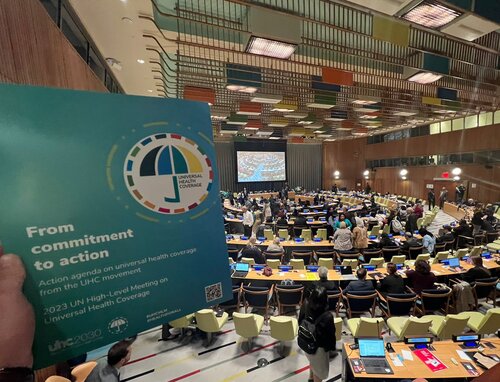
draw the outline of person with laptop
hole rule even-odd
[[[469,283],[469,284],[474,283],[478,279],[482,279],[491,277],[491,273],[488,269],[483,266],[483,260],[481,256],[474,256],[469,259],[474,266],[468,270],[462,276],[463,280]]]
[[[372,281],[366,280],[367,272],[366,268],[360,268],[356,270],[356,274],[357,280],[350,281],[347,287],[343,291],[343,293],[353,292],[366,291],[374,291],[374,286]]]
[[[336,344],[335,329],[334,320],[332,314],[328,309],[327,290],[321,286],[316,286],[311,292],[309,296],[305,301],[301,308],[299,315],[299,324],[306,319],[315,324],[315,331],[314,336],[318,347],[315,354],[305,354],[309,361],[310,365],[310,375],[309,382],[320,382],[328,377],[329,371],[329,352],[335,350]]]
[[[375,275],[375,280],[377,280],[377,288],[384,296],[388,294],[401,294],[405,293],[405,287],[403,278],[397,273],[397,267],[395,263],[389,262],[387,265],[387,276],[382,279]]]

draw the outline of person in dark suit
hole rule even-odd
[[[436,242],[441,243],[446,242],[453,241],[455,238],[451,231],[451,227],[447,225],[446,225],[444,226],[443,227],[443,234],[437,238],[436,237]]]
[[[407,240],[402,243],[401,247],[401,251],[404,253],[409,253],[409,248],[412,247],[417,247],[421,246],[421,243],[413,236],[412,232],[406,232],[405,235],[406,239]]]
[[[120,341],[111,347],[108,352],[107,361],[98,363],[85,380],[89,382],[118,382],[120,379],[119,369],[129,361],[131,356],[130,342],[126,341]]]
[[[358,280],[351,281],[348,285],[343,291],[343,293],[363,291],[374,291],[374,286],[372,281],[370,281],[366,280],[367,272],[365,268],[360,268],[356,270],[356,275],[358,279]]]
[[[405,287],[403,278],[397,273],[397,266],[393,263],[387,263],[387,269],[388,275],[380,280],[378,276],[374,276],[377,281],[377,288],[383,295],[390,294],[401,294],[405,292]]]
[[[264,257],[261,251],[256,245],[256,236],[251,236],[246,247],[241,250],[240,254],[240,258],[250,258],[254,259],[255,263],[258,264],[265,264],[266,262]]]
[[[417,227],[417,221],[418,217],[414,212],[413,208],[409,208],[407,209],[408,213],[408,216],[406,224],[406,231],[414,233],[418,228]]]
[[[429,211],[433,208],[435,207],[435,194],[433,190],[434,189],[430,189],[428,193],[428,197]]]
[[[294,226],[299,227],[307,227],[307,219],[302,215],[300,215],[297,209],[295,209],[293,215],[295,217],[295,221]]]
[[[397,247],[397,244],[385,233],[384,232],[381,236],[381,238],[379,244],[379,248],[390,247]]]
[[[467,272],[462,275],[463,280],[469,283],[469,284],[473,283],[478,279],[482,279],[491,277],[491,273],[488,269],[483,266],[483,260],[481,256],[475,256],[471,257],[471,261],[474,267],[469,269]]]

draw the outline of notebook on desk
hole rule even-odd
[[[360,357],[363,363],[365,370],[367,374],[393,374],[392,370],[386,359],[385,354],[384,341],[381,339],[377,339],[373,338],[369,339],[361,339],[361,337],[358,341]]]

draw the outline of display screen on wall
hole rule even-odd
[[[237,160],[238,182],[261,182],[286,181],[286,152],[271,152],[249,151],[237,151]]]
[[[237,181],[241,183],[258,182],[283,182],[287,180],[287,165],[286,161],[287,157],[287,144],[285,140],[268,141],[260,140],[250,140],[234,142],[236,169],[235,167]]]

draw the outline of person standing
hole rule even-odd
[[[329,370],[329,352],[336,349],[336,337],[334,321],[332,313],[328,309],[327,293],[325,288],[321,286],[316,286],[311,292],[309,296],[301,308],[299,316],[299,323],[306,319],[315,324],[315,332],[314,334],[318,348],[314,354],[305,354],[309,361],[310,365],[310,376],[309,381],[320,382],[328,378]]]
[[[443,209],[444,205],[444,204],[447,200],[448,196],[448,190],[443,186],[440,193],[440,209]]]
[[[364,191],[366,195],[369,195],[371,192],[371,187],[369,183],[367,183],[365,187],[365,190]]]
[[[428,199],[429,211],[433,208],[435,207],[435,197],[434,190],[432,189],[430,189],[428,193]]]
[[[464,197],[465,193],[465,188],[463,184],[461,184],[456,187],[456,203],[458,204],[462,204],[463,202]]]
[[[246,237],[250,237],[252,233],[252,229],[254,222],[254,218],[252,213],[250,212],[246,206],[242,207],[243,216],[243,220],[244,234]]]

